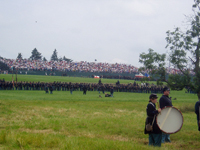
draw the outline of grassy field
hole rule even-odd
[[[37,81],[44,82],[52,82],[56,81],[61,82],[65,82],[80,83],[82,82],[87,83],[98,83],[99,79],[91,78],[72,77],[60,76],[44,76],[28,75],[17,75],[17,79],[18,83],[20,81],[24,82],[29,81],[39,82]],[[7,81],[12,81],[12,75],[10,74],[0,74],[0,79],[4,79],[3,78]],[[101,79],[102,83],[108,83],[115,84],[118,80],[119,79]],[[123,84],[132,83],[135,81],[133,80],[127,80],[121,79],[119,80],[122,85]],[[16,81],[16,76],[14,73],[13,78],[13,80]],[[157,83],[155,82],[147,81],[149,82],[147,83]],[[140,83],[142,82],[138,81],[136,81]]]
[[[80,150],[125,150],[134,149],[139,150],[148,149],[146,150],[161,149],[148,146],[148,135],[144,135],[144,124],[146,116],[146,106],[148,103],[149,94],[130,93],[120,92],[115,92],[113,97],[104,97],[102,93],[100,99],[97,91],[87,92],[87,95],[83,95],[83,93],[79,91],[74,91],[72,96],[69,91],[54,91],[53,94],[47,94],[43,91],[0,91],[0,149],[59,149]],[[166,150],[189,149],[200,149],[200,136],[197,129],[196,116],[194,112],[194,105],[197,100],[197,96],[193,94],[188,94],[183,91],[171,91],[170,96],[177,99],[172,101],[174,106],[182,111],[184,119],[184,123],[182,129],[177,133],[171,135],[172,143],[162,145],[162,149]],[[97,80],[86,78],[51,77],[41,76],[22,76],[18,75],[18,81],[40,81],[49,82],[57,81],[66,82],[82,82],[95,83],[99,81]],[[11,81],[11,75],[0,75],[0,79],[5,78],[6,81]],[[103,83],[114,83],[117,81],[115,80],[102,79]],[[121,83],[128,83],[132,81],[120,80]],[[158,95],[160,98],[161,94]]]

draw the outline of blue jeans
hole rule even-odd
[[[161,147],[162,134],[149,134],[149,146],[152,146],[150,145]]]
[[[162,133],[162,143],[169,142],[171,142],[170,138],[170,134],[168,134]]]

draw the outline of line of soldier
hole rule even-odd
[[[43,90],[48,91],[46,90],[55,91],[82,91],[86,89],[88,91],[100,91],[104,93],[104,91],[110,91],[112,87],[114,90],[114,92],[125,92],[144,93],[161,93],[161,92],[163,88],[162,86],[150,85],[149,84],[145,85],[140,84],[133,82],[135,83],[123,84],[113,84],[93,83],[81,83],[61,82],[52,82],[48,83],[42,82],[16,82],[0,80],[0,90]]]

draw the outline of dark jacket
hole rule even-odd
[[[154,103],[150,102],[149,103],[147,106],[146,110],[147,114],[147,118],[145,123],[145,127],[147,123],[153,124],[152,123],[155,115],[155,119],[153,125],[153,131],[146,131],[146,127],[144,133],[147,134],[153,133],[156,134],[161,134],[162,132],[159,128],[156,122],[156,117],[158,114],[158,110],[156,110],[156,105]]]
[[[160,107],[161,109],[165,107],[166,106],[173,106],[171,100],[168,96],[164,95],[162,95],[159,101],[160,105]]]
[[[200,101],[197,101],[195,105],[195,112],[197,116],[197,122],[199,122],[199,111]],[[200,127],[198,125],[198,129],[200,132]]]

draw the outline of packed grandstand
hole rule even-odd
[[[69,71],[86,72],[96,72],[115,73],[139,73],[139,68],[132,65],[123,64],[115,63],[116,64],[97,62],[91,62],[83,61],[77,62],[57,61],[47,61],[39,60],[19,59],[12,59],[0,58],[0,61],[4,63],[11,69],[16,68],[19,70],[31,70],[48,71],[52,70],[57,71],[61,71],[65,72]],[[181,73],[180,70],[172,68],[167,67],[166,70],[168,74],[179,74]],[[148,73],[149,73],[149,70],[146,70],[142,72],[143,74]],[[191,71],[190,72],[191,74],[195,74]]]

